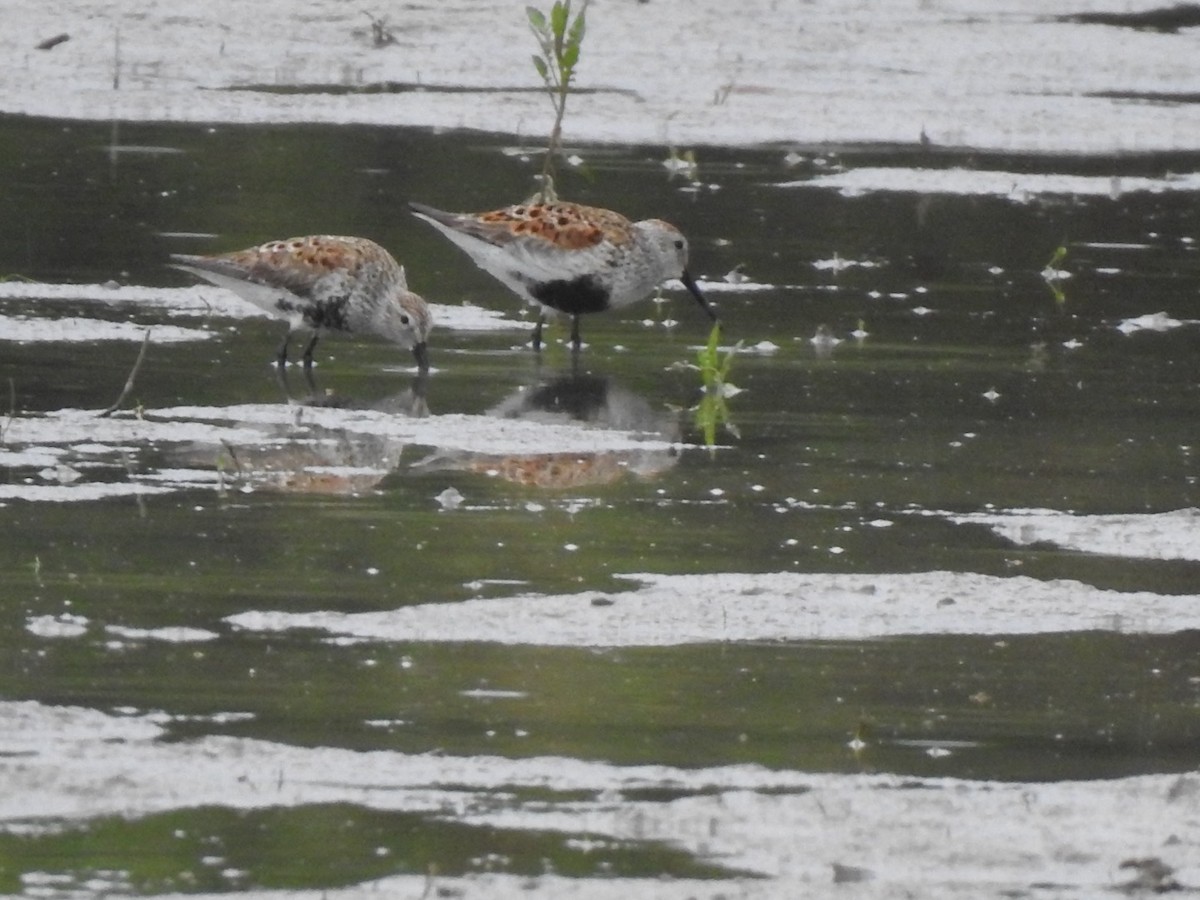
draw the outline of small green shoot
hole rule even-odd
[[[561,132],[567,101],[578,64],[586,28],[585,15],[589,0],[583,0],[577,15],[571,16],[571,0],[555,0],[548,15],[533,6],[526,6],[527,19],[539,45],[540,53],[532,56],[533,65],[542,80],[555,110],[555,119],[550,135],[542,173],[541,199],[551,201],[556,199],[553,179],[555,160],[561,153]]]
[[[1064,262],[1068,254],[1065,244],[1060,244],[1053,253],[1045,268],[1047,270],[1056,270],[1059,265]]]
[[[1053,294],[1056,305],[1061,306],[1065,304],[1066,296],[1061,285],[1063,281],[1070,277],[1070,272],[1060,268],[1065,261],[1068,254],[1065,240],[1055,250],[1040,274]]]
[[[698,171],[698,164],[694,150],[688,149],[680,153],[672,145],[669,149],[669,157],[662,163],[672,178],[680,174],[694,183],[697,179]]]
[[[734,355],[739,348],[741,343],[723,355],[719,349],[720,327],[719,323],[713,325],[706,345],[699,352],[697,357],[699,370],[701,374],[704,387],[707,390],[725,383],[728,374],[731,368]]]
[[[713,325],[706,345],[697,354],[697,368],[701,376],[703,395],[699,403],[694,409],[694,420],[703,437],[704,445],[711,450],[715,448],[717,431],[721,426],[737,437],[738,431],[731,421],[727,400],[739,391],[728,379],[734,358],[741,347],[741,341],[723,354],[719,347],[720,331],[719,323]]]

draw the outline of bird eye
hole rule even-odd
[[[406,314],[402,314],[400,318],[401,324],[408,325],[410,321],[410,317]]]
[[[677,239],[679,240],[674,241],[674,247],[678,250],[684,249],[684,241],[681,239]]]

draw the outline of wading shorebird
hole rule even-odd
[[[579,316],[627,306],[648,296],[663,281],[677,277],[715,323],[718,317],[687,270],[688,243],[677,227],[657,218],[634,222],[613,211],[560,201],[522,204],[482,213],[450,213],[415,202],[408,205],[415,215],[429,222],[470,256],[477,265],[540,310],[533,336],[534,349],[540,348],[547,309],[571,316],[571,342],[576,351],[580,347]]]
[[[316,235],[271,241],[252,248],[209,256],[172,254],[174,266],[231,291],[276,317],[287,320],[288,330],[276,353],[278,366],[286,365],[288,344],[294,330],[310,329],[314,332],[303,353],[304,368],[311,369],[313,349],[323,332],[375,335],[412,350],[420,372],[428,370],[427,338],[433,324],[427,302],[407,288],[405,272],[387,250],[366,238]]]

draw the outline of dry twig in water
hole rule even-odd
[[[133,389],[136,377],[141,367],[150,341],[151,329],[147,328],[139,353],[122,391],[115,402],[97,415],[100,417],[107,417],[119,409]]]

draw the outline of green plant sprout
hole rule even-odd
[[[720,325],[714,323],[706,345],[697,354],[697,368],[701,376],[703,394],[699,403],[694,410],[694,419],[696,426],[702,433],[705,446],[711,450],[715,448],[717,428],[723,427],[735,436],[739,436],[737,429],[731,421],[727,400],[740,391],[728,379],[734,357],[741,348],[741,341],[724,353],[719,349]]]
[[[672,178],[676,175],[682,175],[689,180],[694,182],[697,180],[698,166],[694,150],[689,149],[680,153],[672,145],[669,149],[669,157],[662,163]]]
[[[576,16],[571,16],[571,0],[555,0],[548,16],[534,6],[527,6],[526,11],[530,27],[539,43],[540,53],[532,55],[532,61],[545,86],[555,110],[555,118],[549,139],[541,177],[540,199],[552,201],[556,199],[553,176],[555,158],[561,154],[561,132],[567,101],[578,63],[586,26],[585,17],[588,0],[583,1]]]
[[[1066,296],[1061,286],[1062,282],[1071,276],[1069,272],[1058,267],[1066,260],[1068,253],[1065,239],[1056,249],[1040,273],[1041,276],[1053,294],[1056,305],[1061,306],[1065,304]]]
[[[1045,268],[1052,271],[1066,259],[1068,252],[1065,244],[1060,244],[1053,253]]]

